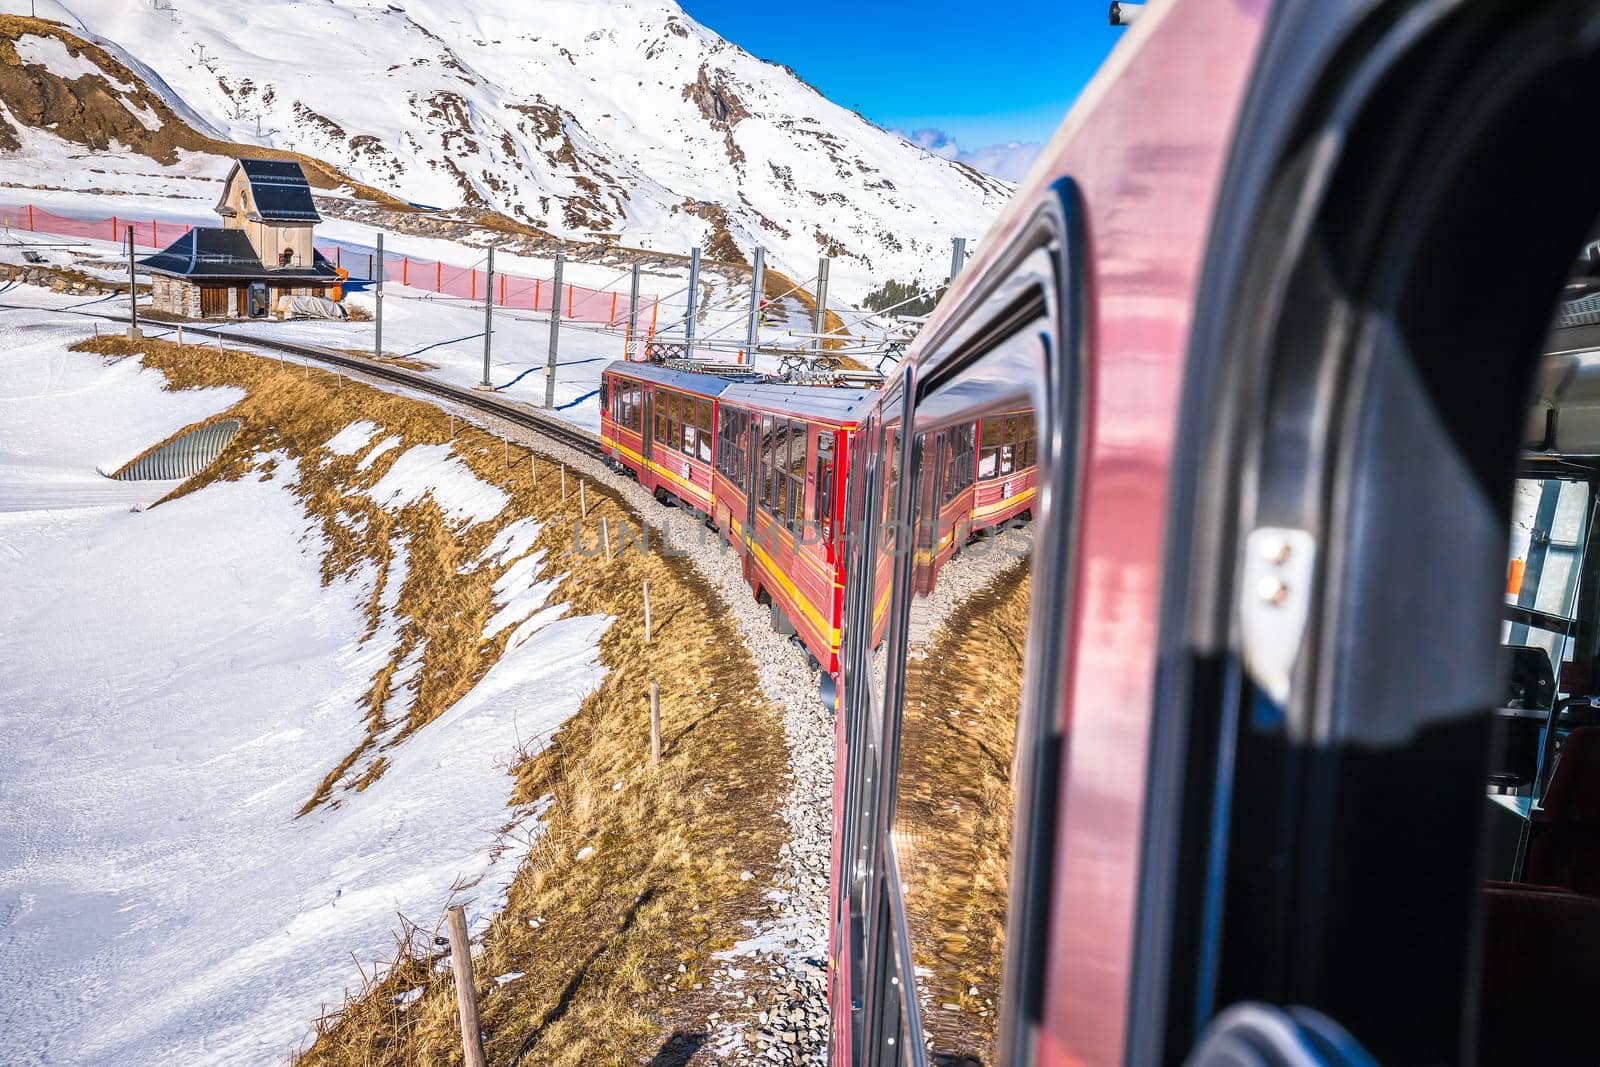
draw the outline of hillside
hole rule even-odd
[[[163,0],[158,6],[113,0],[41,0],[38,10],[107,49],[202,136],[302,153],[359,182],[419,204],[464,214],[499,213],[558,237],[677,252],[697,243],[719,258],[738,258],[758,243],[790,274],[804,278],[820,253],[835,256],[835,290],[853,298],[882,278],[935,274],[947,256],[949,236],[980,234],[1010,193],[1008,184],[930,153],[828,101],[785,68],[757,59],[692,20],[671,0],[551,0],[533,6],[509,0],[363,0],[335,5],[289,0]]]

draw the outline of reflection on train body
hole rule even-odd
[[[950,468],[964,427],[920,432],[911,452],[917,481],[911,488],[914,555],[907,626],[891,836],[901,888],[922,1029],[931,1063],[953,1067],[996,1064],[1010,872],[1015,753],[1030,592],[1030,529],[1017,517],[1010,527],[971,538],[966,530],[954,535],[961,548],[948,560],[945,502]],[[1008,476],[1034,444],[1030,439],[995,445],[995,463],[1003,446]],[[1015,413],[984,420],[984,426],[1032,427],[1031,413]]]

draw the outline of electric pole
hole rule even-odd
[[[746,346],[747,362],[753,364],[755,355],[759,342],[759,330],[761,303],[764,284],[764,249],[759,246],[754,249],[752,260],[752,287],[750,299]]]
[[[546,371],[545,407],[552,410],[555,405],[555,378],[557,365],[564,254],[557,252],[554,262],[554,275],[552,285],[552,299],[549,342]]]
[[[483,369],[481,388],[493,389],[490,373],[493,321],[494,253],[494,248],[491,244],[487,251]]]
[[[819,358],[823,350],[823,334],[826,330],[826,306],[828,291],[829,272],[831,261],[828,257],[820,257],[819,262],[814,320],[813,356]]]
[[[127,229],[127,250],[130,291],[130,325],[127,336],[131,340],[137,340],[143,336],[139,326],[137,300],[134,227],[130,225]]]
[[[636,261],[631,268],[629,311],[627,331],[627,349],[624,354],[627,360],[633,360],[633,351],[638,347],[637,332],[638,307],[640,283],[640,266]]]
[[[966,254],[966,238],[954,237],[952,241],[953,250],[948,282],[952,284],[964,265]]]
[[[691,250],[685,333],[686,337],[685,359],[693,359],[698,280],[700,264],[700,250],[696,247]]]
[[[376,304],[375,321],[374,358],[382,358],[383,305],[384,297],[384,233],[378,232],[376,239],[375,300]]]

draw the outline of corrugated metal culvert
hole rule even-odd
[[[217,459],[236,435],[242,423],[236,419],[229,419],[209,424],[184,436],[137,460],[116,473],[114,477],[119,480],[163,480],[186,479],[197,475]]]

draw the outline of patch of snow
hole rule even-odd
[[[480,479],[455,455],[449,445],[416,445],[398,458],[380,480],[366,494],[373,500],[386,508],[399,508],[427,498],[432,499],[449,520],[469,526],[493,518],[503,510],[510,498],[503,490]]]
[[[402,444],[402,438],[397,435],[391,435],[378,442],[357,464],[357,471],[365,471],[370,468],[375,461],[383,455]]]
[[[533,549],[541,527],[533,518],[522,518],[507,524],[500,530],[480,557],[479,563],[501,563],[505,561],[518,559]]]
[[[524,977],[525,972],[517,971],[512,971],[501,975],[495,976],[493,980],[497,986],[503,986],[511,982]]]
[[[368,420],[359,420],[348,425],[324,444],[324,448],[340,456],[349,456],[361,451],[373,438],[380,429],[378,425]]]
[[[134,87],[114,81],[97,65],[84,55],[71,55],[62,39],[28,34],[18,38],[14,44],[21,64],[42,66],[55,76],[70,81],[86,76],[100,77],[118,91],[125,93],[134,91]]]

